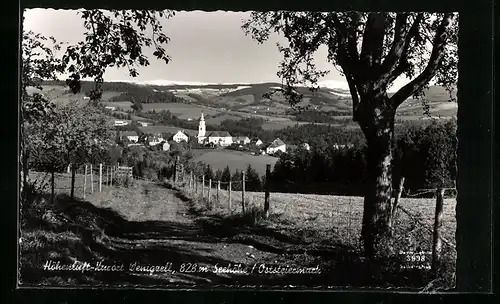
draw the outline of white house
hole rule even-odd
[[[173,137],[172,139],[178,143],[180,143],[182,141],[188,142],[188,136],[183,132],[182,131],[178,131]]]
[[[110,109],[108,110],[115,111],[116,109],[116,107],[112,106],[106,106],[105,109]]]
[[[129,124],[129,122],[124,120],[115,120],[114,122],[114,126],[125,126]]]
[[[268,146],[266,148],[266,153],[269,154],[273,154],[277,152],[278,151],[286,152],[286,145],[281,139],[277,138]]]
[[[121,137],[122,139],[125,138],[129,141],[135,143],[137,143],[139,138],[138,134],[134,131],[125,131],[121,133]]]
[[[139,121],[138,120],[138,124],[139,124],[144,127],[147,127],[148,125],[148,123],[147,122]]]
[[[213,131],[206,137],[206,141],[207,143],[211,143],[222,146],[230,146],[233,142],[233,137],[226,131]]]
[[[248,137],[244,136],[239,136],[241,137],[235,137],[232,139],[233,143],[237,143],[245,145],[250,143],[251,141]]]
[[[160,134],[156,134],[148,138],[149,140],[149,144],[150,146],[154,146],[159,144],[164,141],[164,140]]]
[[[261,146],[263,143],[260,139],[256,138],[253,138],[251,141],[251,143],[256,145],[257,146]]]
[[[162,146],[162,150],[165,151],[169,151],[170,147],[170,144],[168,142],[164,142]]]

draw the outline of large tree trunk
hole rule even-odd
[[[366,256],[370,258],[375,258],[388,255],[390,247],[390,229],[392,181],[393,142],[394,136],[394,119],[395,111],[391,108],[387,106],[384,97],[369,103],[364,103],[367,105],[360,117],[359,123],[366,137],[368,150],[367,161],[367,181],[365,191],[363,219],[362,222],[362,238]]]

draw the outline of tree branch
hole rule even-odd
[[[395,69],[396,65],[401,57],[405,44],[407,36],[407,28],[406,30],[408,15],[407,13],[398,13],[396,17],[395,26],[395,30],[394,39],[391,47],[386,58],[382,64],[380,74],[385,74]]]
[[[434,40],[433,47],[429,61],[425,69],[417,77],[402,88],[390,98],[389,102],[395,109],[410,96],[414,94],[424,87],[436,74],[440,63],[445,53],[445,49],[447,37],[447,30],[449,27],[454,13],[447,13],[443,18],[436,32]]]
[[[383,45],[385,34],[385,25],[387,17],[387,13],[371,13],[368,15],[368,19],[365,26],[365,30],[363,36],[363,40],[360,60],[371,70],[372,67],[379,67],[383,51]]]
[[[327,20],[327,26],[337,29],[337,39],[332,39],[329,43],[329,47],[334,49],[336,46],[337,52],[337,59],[345,75],[349,75],[351,82],[355,85],[354,89],[360,84],[361,80],[360,73],[361,69],[359,55],[357,49],[357,45],[356,28],[353,26],[350,31],[344,24],[340,22],[336,13],[331,14],[332,20]],[[357,19],[352,19],[353,23],[357,22]],[[359,19],[359,14],[357,16]]]
[[[411,41],[418,33],[419,28],[424,16],[421,12],[417,16],[406,36],[404,42],[404,46],[400,55],[398,59],[398,64],[392,67],[392,69],[387,72],[388,76],[385,80],[385,86],[391,83],[404,72],[407,67],[408,61],[408,55],[410,48]]]
[[[346,78],[352,98],[353,104],[353,120],[354,122],[358,121],[358,114],[357,116],[358,110],[357,112],[360,100],[360,97],[357,90],[354,78],[351,74],[347,73],[346,74]]]

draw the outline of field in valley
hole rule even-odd
[[[258,172],[260,176],[265,175],[266,165],[271,164],[272,169],[279,158],[265,155],[252,155],[239,151],[225,149],[219,150],[203,149],[193,150],[195,156],[194,161],[200,161],[210,165],[214,171],[219,169],[222,170],[228,165],[232,173],[237,169],[241,171],[246,169],[249,164]]]
[[[173,114],[182,119],[186,119],[190,118],[195,120],[199,118],[202,112],[207,116],[212,115],[219,113],[219,110],[212,108],[199,105],[188,104],[182,103],[144,103],[143,106],[143,111],[152,111],[153,109],[157,112],[164,110],[169,110]]]

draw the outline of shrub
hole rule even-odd
[[[114,178],[114,184],[118,187],[124,187],[128,188],[134,186],[135,184],[134,180],[131,176],[123,174],[119,174],[121,175],[116,175]]]

